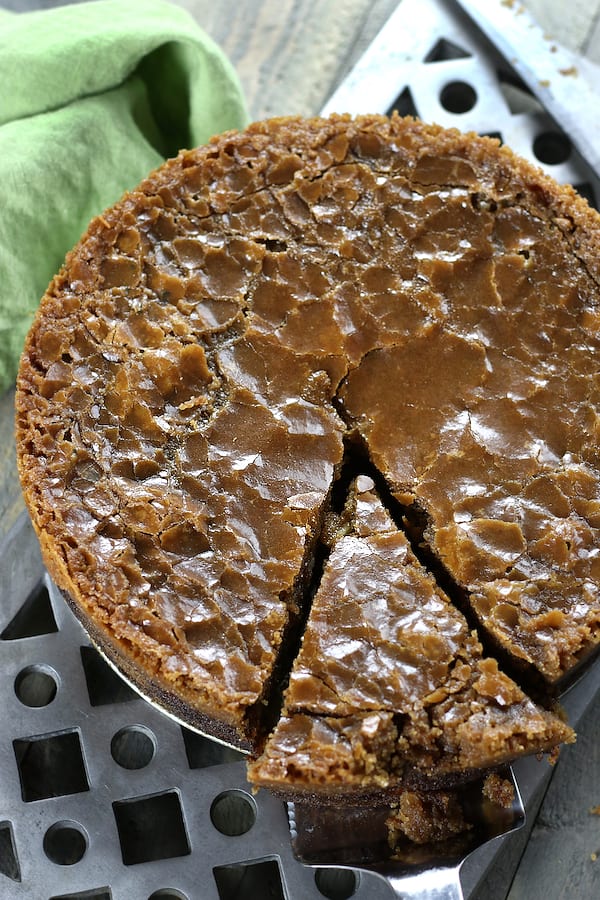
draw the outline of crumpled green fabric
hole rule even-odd
[[[226,57],[185,10],[163,0],[95,0],[85,3],[20,14],[0,10],[0,390],[13,382],[25,336],[38,304],[51,279],[92,218],[133,187],[155,167],[182,148],[201,145],[213,134],[247,124],[247,112],[237,77]]]

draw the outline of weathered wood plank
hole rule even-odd
[[[571,49],[585,55],[592,50],[590,42],[590,36],[600,15],[600,0],[571,0],[567,3],[562,0],[525,0],[525,5],[550,35]]]
[[[277,115],[297,114],[310,115],[318,111],[348,69],[359,56],[397,4],[397,0],[346,0],[342,3],[329,0],[252,0],[244,3],[228,0],[216,4],[210,0],[178,0],[196,19],[226,52],[239,73],[248,101],[251,117],[257,119]]]
[[[600,64],[600,8],[596,13],[593,20],[588,34],[582,46],[582,51],[584,55],[594,62]]]
[[[596,900],[600,895],[600,816],[590,811],[600,805],[600,695],[578,730],[578,744],[563,749],[555,773],[545,797],[529,841],[522,858],[507,900]]]
[[[24,508],[16,467],[14,436],[14,390],[9,390],[0,396],[0,540],[10,529]]]

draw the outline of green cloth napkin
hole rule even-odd
[[[90,219],[118,199],[126,189],[134,187],[149,171],[180,149],[204,143],[212,134],[246,125],[247,115],[237,77],[224,55],[185,10],[162,0],[98,0],[20,15],[0,10],[0,389],[6,388],[14,379],[25,336],[39,300],[70,249],[85,230]]]

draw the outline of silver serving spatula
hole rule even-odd
[[[320,868],[330,867],[369,870],[387,881],[397,897],[403,900],[463,900],[460,873],[461,867],[469,855],[484,844],[509,834],[522,826],[525,821],[524,807],[511,769],[507,768],[500,774],[514,785],[514,798],[510,807],[504,808],[483,798],[481,781],[474,782],[461,790],[461,800],[469,830],[445,841],[429,845],[416,845],[408,841],[390,850],[386,820],[390,813],[389,807],[379,807],[367,804],[362,807],[329,808],[301,802],[287,803],[292,849],[296,858],[304,864]]]
[[[546,34],[522,5],[504,0],[454,0],[464,11],[501,54],[568,136],[583,158],[596,173],[600,175],[600,66],[571,52],[555,39]]]

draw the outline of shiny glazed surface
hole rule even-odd
[[[482,648],[463,617],[414,556],[406,538],[386,514],[371,480],[361,475],[352,487],[347,507],[348,529],[335,540],[320,583],[286,691],[283,715],[258,762],[250,766],[250,779],[277,788],[296,784],[317,793],[336,785],[340,791],[391,787],[415,780],[436,786],[445,776],[492,767],[527,752],[542,751],[570,738],[569,730],[561,721],[538,707],[499,669],[495,660],[483,657]]]
[[[426,538],[436,556],[466,593],[480,624],[511,654],[554,682],[596,644],[598,628],[598,460],[597,456],[598,218],[583,203],[492,143],[400,119],[275,120],[178,156],[94,222],[49,289],[28,339],[19,378],[18,411],[19,466],[26,497],[52,574],[78,605],[138,667],[184,702],[228,726],[232,740],[253,744],[253,719],[271,692],[273,673],[302,607],[329,493],[342,465],[344,434],[361,434],[373,463],[398,501],[427,515]],[[438,634],[423,638],[423,649],[454,646],[458,625],[444,608]],[[427,674],[415,667],[409,687],[417,696],[431,688]]]

